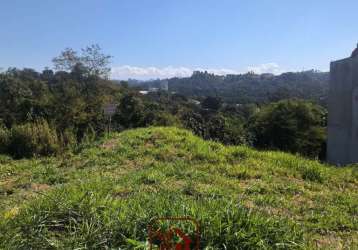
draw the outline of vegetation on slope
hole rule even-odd
[[[288,72],[280,75],[264,74],[259,75],[252,72],[246,74],[221,76],[205,72],[195,71],[191,77],[181,78],[175,78],[136,83],[130,82],[133,85],[138,85],[145,89],[155,87],[159,88],[164,85],[168,85],[169,90],[189,97],[200,98],[208,96],[220,96],[225,102],[232,103],[266,103],[285,99],[298,98],[317,102],[325,106],[328,92],[329,73],[311,70],[300,72]]]
[[[154,216],[190,216],[199,221],[201,228],[201,247],[208,249],[295,249],[319,247],[336,249],[358,247],[358,173],[356,167],[336,168],[280,152],[259,152],[246,147],[230,147],[198,138],[186,130],[161,127],[130,130],[112,136],[95,145],[90,145],[77,154],[68,154],[58,157],[15,161],[5,156],[0,158],[0,249],[55,249],[70,248],[103,249],[107,248],[142,249],[147,247],[147,225]]]

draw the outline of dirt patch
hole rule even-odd
[[[46,184],[42,184],[32,183],[31,185],[31,189],[37,192],[47,190],[51,187],[50,186]]]
[[[122,191],[116,192],[113,194],[114,198],[121,199],[125,199],[130,197],[133,193],[133,192],[128,190],[124,190]]]
[[[12,178],[10,179],[9,177],[9,179],[2,181],[0,181],[0,195],[10,195],[14,193],[14,192],[17,187],[16,183],[16,179]]]
[[[108,141],[101,145],[101,149],[102,148],[109,150],[113,149],[117,144],[117,139],[112,139]]]
[[[296,195],[292,197],[291,201],[295,208],[296,207],[306,207],[310,209],[315,207],[315,206],[314,202],[310,199],[302,196],[303,195]]]
[[[338,237],[336,237],[332,235],[328,235],[324,236],[321,236],[320,239],[313,240],[317,249],[338,249],[336,250],[344,249],[344,247],[342,243],[342,240]]]

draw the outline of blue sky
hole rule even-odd
[[[195,69],[208,69],[213,72],[225,74],[253,70],[257,72],[268,72],[297,71],[308,69],[328,70],[330,61],[348,56],[355,46],[358,40],[357,14],[358,0],[178,0],[1,0],[0,5],[0,67],[5,68],[12,66],[34,68],[40,70],[47,66],[51,66],[51,59],[67,46],[77,49],[97,42],[105,52],[112,55],[113,77],[124,79],[130,77],[143,79],[178,75],[183,77]]]

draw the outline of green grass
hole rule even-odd
[[[16,161],[0,155],[0,249],[147,249],[147,226],[154,217],[193,217],[201,224],[201,248],[206,249],[358,249],[358,167],[335,168],[296,156],[279,152],[260,152],[244,147],[226,147],[220,144],[203,140],[184,130],[173,128],[148,128],[125,131],[85,148],[79,154],[68,154],[55,158],[44,158]],[[189,225],[179,224],[188,234],[194,234],[194,229]]]

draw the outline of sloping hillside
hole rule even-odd
[[[66,154],[61,157],[14,161],[6,157],[0,157],[0,249],[119,249],[143,249],[147,247],[147,226],[152,218],[164,216],[176,217],[189,216],[199,221],[201,229],[201,247],[208,249],[308,249],[316,247],[337,249],[358,247],[358,171],[355,167],[337,168],[327,166],[292,155],[276,152],[260,152],[244,147],[226,147],[217,143],[204,141],[187,131],[175,128],[145,128],[115,134],[98,144],[87,147],[78,154]],[[194,230],[191,226],[183,225],[189,234]]]
[[[190,97],[199,97],[214,96],[219,97],[224,101],[230,103],[266,103],[273,100],[279,100],[291,98],[297,98],[315,101],[325,105],[327,95],[328,91],[329,73],[312,71],[294,72],[289,72],[278,75],[265,74],[259,75],[250,73],[241,75],[233,75],[221,76],[212,74],[205,72],[195,72],[191,77],[181,78],[173,78],[166,80],[158,80],[138,83],[134,82],[129,83],[135,86],[138,85],[145,89],[154,88],[161,88],[167,84],[170,91]]]

